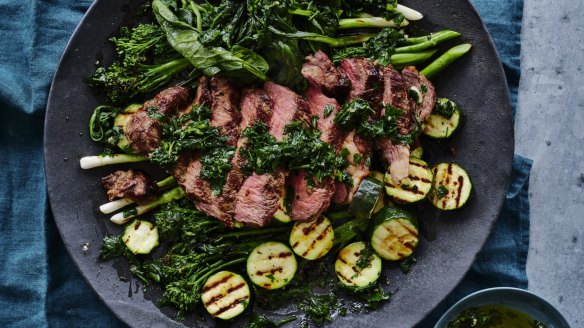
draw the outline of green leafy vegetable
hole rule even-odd
[[[251,317],[249,322],[247,328],[268,328],[279,327],[289,322],[295,321],[297,319],[296,316],[292,316],[282,319],[278,321],[274,321],[269,319],[265,316],[254,312]]]
[[[102,105],[95,108],[89,122],[89,126],[90,136],[93,141],[100,142],[104,142],[110,145],[115,146],[119,140],[121,131],[114,129],[114,120],[124,109],[106,105]]]
[[[235,152],[235,147],[224,146],[222,147],[215,147],[205,152],[201,158],[202,169],[201,170],[201,177],[209,182],[213,195],[219,195],[221,192],[225,183],[227,175],[232,169],[231,160]]]
[[[448,119],[450,119],[454,113],[458,108],[458,106],[452,101],[446,98],[439,98],[436,103],[434,109],[435,112],[440,115]]]

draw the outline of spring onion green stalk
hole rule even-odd
[[[375,34],[365,34],[346,36],[335,38],[329,37],[321,34],[309,32],[300,31],[292,33],[287,33],[270,26],[269,30],[275,34],[283,37],[297,39],[301,39],[309,41],[315,41],[325,43],[333,47],[340,47],[363,43],[373,36]]]
[[[140,155],[128,154],[116,154],[109,156],[110,155],[102,156],[87,156],[80,159],[80,165],[82,169],[88,169],[110,165],[126,163],[129,163],[146,161],[148,159],[145,157]]]
[[[398,25],[392,20],[387,20],[381,17],[365,17],[361,18],[352,18],[340,19],[338,29],[362,28],[371,27],[377,27],[381,28],[388,27],[398,27]],[[403,27],[409,25],[408,21],[404,19],[399,26],[399,27]]]
[[[458,45],[452,48],[447,51],[442,55],[431,63],[420,72],[420,74],[425,76],[429,79],[431,79],[441,72],[445,68],[453,62],[468,52],[472,48],[472,44],[464,44]]]
[[[181,187],[177,187],[163,194],[156,199],[152,202],[144,205],[140,205],[130,210],[118,213],[112,216],[110,220],[114,223],[119,224],[123,224],[129,221],[130,219],[148,212],[164,204],[166,204],[172,201],[180,199],[184,197],[184,192]]]
[[[391,56],[391,64],[396,67],[401,67],[410,66],[422,63],[426,61],[432,57],[436,52],[436,50],[429,50],[416,53],[405,53],[395,54]]]
[[[128,198],[122,198],[104,204],[99,207],[100,211],[104,214],[109,214],[122,208],[129,205],[134,203],[134,201]],[[171,176],[156,183],[157,186],[162,189],[174,186],[176,183],[175,179]]]
[[[428,49],[434,47],[443,42],[460,36],[460,33],[454,31],[446,30],[434,34],[430,34],[429,36],[423,37],[424,41],[414,44],[397,48],[395,50],[396,53],[401,53],[416,52]]]
[[[387,10],[393,12],[397,12],[401,13],[404,17],[405,19],[413,21],[420,20],[424,17],[421,13],[409,7],[398,4],[395,8],[392,4],[387,6]]]

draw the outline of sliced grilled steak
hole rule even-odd
[[[336,183],[336,189],[333,198],[333,202],[337,204],[349,204],[352,200],[354,195],[364,178],[368,176],[370,172],[369,168],[366,164],[367,157],[370,157],[371,148],[366,140],[356,135],[355,131],[351,131],[344,139],[341,147],[346,148],[349,152],[347,159],[351,165],[345,171],[350,175],[354,185],[350,187],[343,183],[339,182]]]
[[[255,173],[245,179],[238,192],[236,197],[235,210],[235,220],[249,225],[258,226],[263,226],[269,223],[278,208],[278,202],[284,182],[285,174],[279,170],[272,174],[267,174],[259,175]],[[272,102],[264,90],[256,89],[252,89],[244,92],[241,104],[242,118],[241,127],[242,131],[246,128],[260,122],[269,124],[272,114]],[[244,146],[245,142],[245,138],[240,138],[238,142],[238,147]]]
[[[220,132],[228,137],[228,144],[235,147],[240,134],[240,128],[241,114],[239,108],[239,94],[238,87],[231,81],[224,77],[215,76],[210,79],[211,96],[212,102],[211,108],[212,114],[210,122],[212,126],[217,127],[222,131]]]
[[[199,82],[196,93],[195,97],[192,102],[187,106],[180,109],[177,114],[181,116],[185,115],[191,112],[193,106],[200,105],[211,106],[212,100],[210,84],[210,78],[203,76],[199,78]]]
[[[222,221],[229,227],[233,227],[233,218],[231,214],[224,211],[221,206],[219,198],[212,195],[212,192],[208,181],[201,178],[201,167],[200,154],[197,152],[190,154],[185,154],[181,155],[173,171],[173,174],[178,183],[185,191],[186,197],[192,201],[199,210]]]
[[[317,219],[329,206],[335,190],[335,184],[333,180],[324,181],[320,186],[309,187],[306,178],[306,174],[303,170],[298,172],[292,173],[288,176],[287,183],[294,189],[294,197],[292,201],[290,215],[293,220],[301,222],[311,221]]]
[[[350,87],[350,82],[346,75],[335,67],[332,62],[326,54],[320,50],[313,55],[310,55],[305,58],[306,62],[302,67],[301,73],[311,84],[322,89],[323,93],[329,96],[342,100],[345,98]]]
[[[272,108],[273,112],[270,122],[270,133],[275,137],[277,141],[282,141],[285,126],[296,120],[300,120],[306,122],[307,125],[309,121],[308,113],[309,109],[308,104],[305,100],[288,88],[271,82],[267,82],[264,87],[273,104]]]
[[[109,200],[111,201],[117,198],[128,198],[139,204],[145,204],[153,201],[156,197],[157,187],[156,183],[143,172],[138,170],[131,169],[127,171],[119,170],[101,179],[101,185],[106,190]]]
[[[231,160],[232,168],[227,175],[225,184],[220,195],[214,196],[208,182],[201,178],[201,168],[200,153],[182,154],[175,167],[173,174],[179,185],[183,187],[187,196],[195,205],[198,209],[209,215],[217,218],[232,227],[236,196],[244,177],[241,171],[242,160],[237,152]],[[211,106],[212,114],[210,124],[221,129],[221,133],[227,135],[229,145],[236,146],[239,136],[241,115],[239,109],[239,93],[236,86],[223,77],[212,77],[207,85],[207,79],[201,79],[196,98],[193,104],[197,105],[199,101]],[[207,95],[211,95],[210,99]]]
[[[399,144],[395,144],[389,139],[376,139],[376,147],[381,150],[383,159],[385,159],[389,165],[389,170],[392,180],[397,184],[409,175],[409,164],[410,150],[408,145]]]
[[[174,115],[178,110],[183,108],[188,104],[189,98],[189,89],[182,87],[170,87],[160,92],[151,100],[145,102],[141,109],[132,115],[125,128],[125,135],[129,141],[132,148],[138,153],[145,156],[158,147],[162,133],[160,122],[148,115],[148,111],[154,111],[166,116]]]
[[[347,76],[351,83],[351,90],[349,94],[349,100],[361,98],[370,102],[372,106],[381,102],[383,87],[383,82],[381,69],[374,63],[366,59],[360,58],[343,59],[340,64],[340,69]]]
[[[436,102],[436,93],[435,88],[431,82],[424,76],[420,75],[416,68],[412,66],[403,69],[402,72],[403,77],[409,91],[411,88],[415,88],[421,93],[421,99],[417,100],[415,99],[411,99],[411,105],[414,110],[415,115],[417,115],[422,122],[431,114]]]
[[[317,127],[321,132],[320,139],[329,144],[338,151],[345,136],[345,134],[334,122],[334,118],[341,108],[336,99],[325,96],[319,88],[312,86],[307,89],[306,95],[311,115],[318,116]]]

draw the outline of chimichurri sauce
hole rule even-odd
[[[547,328],[547,325],[532,318],[527,314],[511,308],[499,305],[485,305],[485,306],[469,308],[461,312],[456,319],[449,322],[447,327],[450,328]]]

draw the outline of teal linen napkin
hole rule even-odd
[[[97,297],[80,275],[65,250],[47,206],[46,189],[42,152],[42,142],[44,113],[50,82],[61,54],[75,27],[92,1],[86,0],[71,1],[61,0],[0,0],[0,130],[0,250],[0,327],[125,327]],[[469,292],[483,287],[505,285],[525,288],[527,284],[525,266],[529,236],[529,205],[527,195],[530,160],[515,155],[513,179],[506,196],[504,208],[487,243],[461,285],[427,319],[420,327],[430,327],[449,304]],[[522,1],[490,0],[473,0],[493,36],[507,73],[513,106],[516,100],[519,77],[519,56]]]

